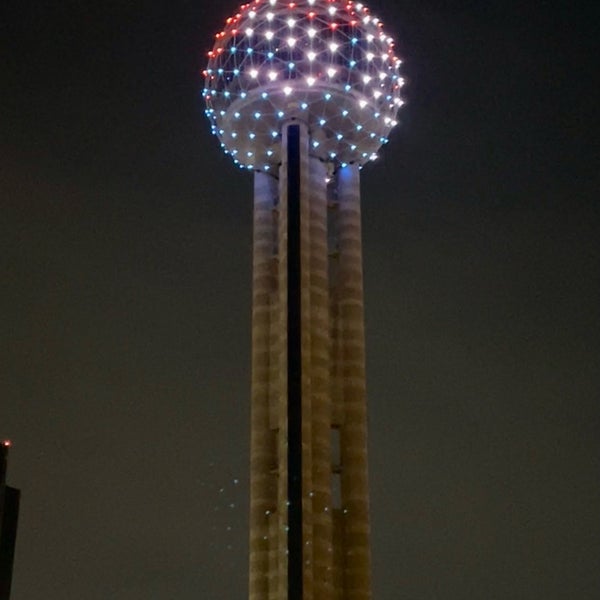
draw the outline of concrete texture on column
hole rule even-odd
[[[270,468],[276,459],[269,438],[269,404],[270,350],[269,346],[271,311],[270,300],[275,282],[272,269],[274,232],[272,214],[277,197],[277,180],[263,173],[256,173],[254,183],[253,295],[252,314],[252,359],[251,414],[250,485],[250,541],[249,600],[266,600],[268,592],[269,551],[267,510],[275,504],[275,478]]]
[[[339,259],[337,289],[338,307],[341,332],[344,420],[341,430],[342,486],[342,504],[344,511],[345,578],[346,600],[366,600],[371,598],[370,537],[367,462],[367,419],[366,400],[363,291],[360,197],[360,182],[358,165],[350,165],[337,171],[338,227]]]
[[[330,360],[328,256],[327,219],[326,166],[316,157],[309,160],[310,190],[310,348],[311,355],[310,372],[311,379],[312,437],[312,486],[308,490],[312,503],[313,530],[309,546],[313,552],[313,588],[315,600],[329,600],[332,596],[332,558],[331,443],[330,435],[331,427]]]

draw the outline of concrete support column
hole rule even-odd
[[[368,496],[367,453],[367,422],[366,399],[363,288],[359,169],[356,164],[339,169],[337,174],[339,266],[338,274],[339,314],[342,350],[342,388],[344,407],[344,421],[341,429],[342,487],[342,502],[344,510],[345,574],[346,600],[367,600],[371,598],[371,579],[369,539],[370,535]]]
[[[268,593],[268,572],[269,566],[268,543],[269,528],[266,513],[275,503],[275,483],[271,468],[276,459],[272,446],[269,442],[269,390],[270,350],[269,345],[271,309],[270,305],[271,291],[275,283],[272,270],[274,235],[272,213],[277,197],[277,180],[263,173],[256,173],[254,183],[253,299],[252,310],[252,370],[251,395],[250,500],[250,567],[249,600],[264,600]]]
[[[313,587],[315,600],[331,600],[333,587],[332,578],[333,552],[332,541],[331,460],[331,414],[330,369],[329,302],[328,261],[326,165],[317,158],[311,158],[309,162],[310,196],[310,343],[310,356],[312,424],[312,488],[308,491],[312,498],[313,531],[309,541],[313,552]]]

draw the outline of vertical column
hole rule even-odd
[[[367,422],[366,401],[363,290],[359,170],[357,164],[339,169],[337,174],[339,260],[338,283],[342,352],[342,388],[344,407],[344,422],[341,428],[342,492],[342,503],[344,510],[345,568],[346,592],[348,600],[368,600],[371,596],[369,536],[370,538],[367,466]]]
[[[269,391],[270,351],[269,346],[271,306],[270,297],[274,282],[272,267],[274,236],[272,213],[277,196],[277,181],[269,175],[257,172],[254,182],[253,274],[252,337],[251,427],[250,472],[250,541],[249,600],[264,600],[268,593],[269,551],[268,539],[269,531],[267,512],[275,503],[274,477],[270,470],[276,460],[269,430]]]
[[[331,458],[331,441],[330,437],[331,421],[329,309],[327,214],[326,166],[318,158],[310,158],[309,163],[310,198],[310,323],[312,432],[312,487],[309,492],[312,496],[312,509],[313,529],[310,543],[313,553],[313,592],[315,600],[329,600],[332,596],[333,585],[332,580],[333,551],[332,545]]]

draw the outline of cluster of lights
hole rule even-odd
[[[280,0],[256,0],[242,6],[237,14],[227,20],[225,28],[217,34],[214,48],[210,51],[203,92],[213,133],[219,137],[223,149],[243,168],[269,170],[280,161],[281,124],[290,118],[298,118],[308,123],[312,141],[312,152],[324,160],[343,165],[350,163],[362,164],[376,158],[378,148],[387,141],[390,130],[397,124],[396,115],[403,102],[400,94],[403,80],[399,73],[400,61],[394,53],[394,42],[383,30],[382,23],[362,4],[347,0],[299,0],[295,2]]]

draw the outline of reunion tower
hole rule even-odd
[[[359,169],[373,158],[396,123],[402,81],[392,39],[383,31],[382,24],[362,3],[337,0],[254,0],[229,19],[209,54],[204,93],[213,132],[237,165],[254,172],[250,523],[250,600],[368,600],[371,596],[367,459],[367,432]]]

